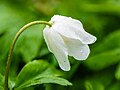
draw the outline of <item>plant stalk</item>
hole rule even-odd
[[[15,44],[18,38],[21,34],[21,33],[27,29],[29,27],[33,25],[40,24],[45,24],[49,26],[50,28],[52,25],[52,24],[48,22],[44,21],[35,21],[31,22],[22,27],[17,33],[14,38],[10,47],[9,54],[8,55],[6,68],[5,75],[5,84],[4,82],[5,86],[4,84],[4,90],[9,90],[8,85],[8,79],[10,66],[11,62],[11,58]]]

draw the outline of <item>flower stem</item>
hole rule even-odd
[[[14,47],[17,40],[21,33],[27,29],[29,27],[33,25],[40,24],[45,24],[51,27],[53,25],[51,23],[44,21],[33,21],[35,22],[31,22],[22,27],[17,33],[14,38],[10,47],[10,50],[8,56],[6,68],[5,75],[5,83],[4,90],[8,90],[8,79],[10,66],[11,60],[11,56],[13,52]]]

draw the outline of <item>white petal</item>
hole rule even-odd
[[[70,69],[70,64],[68,58],[68,52],[63,40],[59,34],[55,31],[48,27],[46,27],[43,32],[45,40],[49,49],[55,56],[59,64],[59,65],[61,68],[62,69],[65,71],[69,71]]]
[[[88,55],[89,57],[90,50],[88,45],[84,44],[83,44],[78,40],[72,39],[62,36],[62,38],[63,38],[66,45],[67,45],[68,53],[69,55],[74,57],[75,59],[79,60],[83,60],[87,59]]]
[[[81,22],[75,19],[69,18],[71,17],[67,17],[56,15],[54,15],[51,19],[50,23],[51,22],[53,22],[52,28],[58,32],[62,35],[65,35],[63,36],[67,37],[80,40],[83,44],[90,44],[95,42],[96,41],[96,37],[86,32],[83,27]]]

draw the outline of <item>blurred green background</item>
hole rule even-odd
[[[22,90],[120,90],[120,0],[0,0],[0,90],[3,90],[3,85],[4,79],[3,79],[5,72],[5,68],[7,56],[12,40],[18,30],[24,25],[32,21],[38,20],[42,20],[49,21],[52,16],[56,14],[58,14],[68,16],[75,18],[79,20],[83,23],[85,30],[94,35],[98,38],[95,44],[90,45],[91,51],[90,55],[86,61],[78,61],[73,58],[74,57],[69,57],[71,64],[71,70],[68,72],[63,72],[59,67],[53,54],[51,54],[48,50],[44,40],[43,37],[42,30],[43,32],[44,25],[36,25],[29,28],[29,30],[25,31],[18,40],[12,57],[12,61],[10,71],[10,78],[11,82],[10,87],[12,88],[14,87],[16,78],[19,73],[26,63],[27,63],[34,60],[38,60],[42,59],[44,61],[48,62],[51,66],[55,68],[57,72],[61,73],[61,77],[62,77],[70,81],[73,85],[71,86],[64,86],[56,84],[39,84],[28,87]],[[26,79],[26,77],[23,78]]]

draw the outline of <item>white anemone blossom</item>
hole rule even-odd
[[[96,37],[86,32],[83,27],[81,22],[78,20],[74,19],[70,17],[62,16],[58,15],[54,15],[49,22],[53,24],[52,25],[51,27],[47,26],[45,28],[43,31],[44,38],[50,52],[52,52],[55,56],[61,69],[65,71],[69,71],[70,69],[70,64],[68,59],[68,55],[73,57],[78,60],[83,60],[87,59],[88,55],[89,57],[90,50],[88,44],[91,44],[95,42],[96,41]]]

